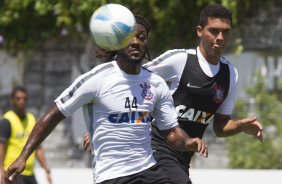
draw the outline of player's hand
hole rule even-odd
[[[26,160],[25,160],[20,157],[18,157],[8,168],[5,176],[6,184],[13,184],[16,180],[16,176],[19,174],[24,171],[26,164]]]
[[[254,118],[249,118],[241,119],[240,122],[240,127],[243,133],[244,132],[248,134],[250,134],[254,136],[263,143],[264,139],[263,127],[259,121],[257,121],[256,117],[252,117]]]
[[[208,157],[208,149],[204,142],[199,138],[190,138],[186,143],[186,148],[187,146],[190,151],[199,152],[201,156]]]
[[[91,148],[90,141],[89,133],[87,133],[84,135],[83,142],[83,150],[86,151],[91,152]]]

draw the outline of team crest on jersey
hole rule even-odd
[[[145,84],[140,84],[140,86],[142,89],[142,91],[141,96],[146,100],[151,100],[153,97],[153,95],[150,89],[151,86],[145,82],[143,83]]]
[[[215,92],[215,96],[213,97],[213,101],[217,104],[222,103],[224,99],[224,93],[225,89],[221,86],[216,84],[214,87]]]

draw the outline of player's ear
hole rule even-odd
[[[201,26],[197,26],[196,29],[197,35],[200,39],[202,36],[202,32],[203,30]]]

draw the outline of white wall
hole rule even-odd
[[[239,55],[233,54],[226,54],[224,57],[229,61],[237,68],[239,77],[238,78],[237,96],[240,98],[245,98],[246,96],[246,87],[254,85],[255,80],[254,76],[255,76],[257,72],[260,72],[265,78],[266,83],[267,81],[267,88],[271,90],[274,88],[274,78],[277,77],[281,80],[282,72],[282,57],[279,57],[277,61],[277,66],[275,66],[275,62],[274,57],[268,56],[266,62],[264,56],[261,55],[257,52],[243,52],[243,53]]]
[[[13,55],[11,55],[3,51],[0,51],[0,95],[6,94],[10,94],[14,84],[22,85],[20,84],[22,84],[23,66],[24,62],[15,56]]]

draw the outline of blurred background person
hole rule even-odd
[[[5,113],[0,121],[0,164],[1,184],[4,178],[4,174],[9,165],[17,158],[26,142],[28,137],[36,122],[36,120],[33,114],[29,112],[26,112],[26,109],[28,97],[27,90],[23,87],[18,86],[14,88],[11,94],[11,103],[12,109]],[[16,184],[37,184],[37,182],[34,174],[34,170],[35,156],[40,164],[46,172],[48,184],[52,184],[50,169],[46,161],[43,149],[41,145],[32,155],[28,160],[25,170],[21,174],[17,179]]]

